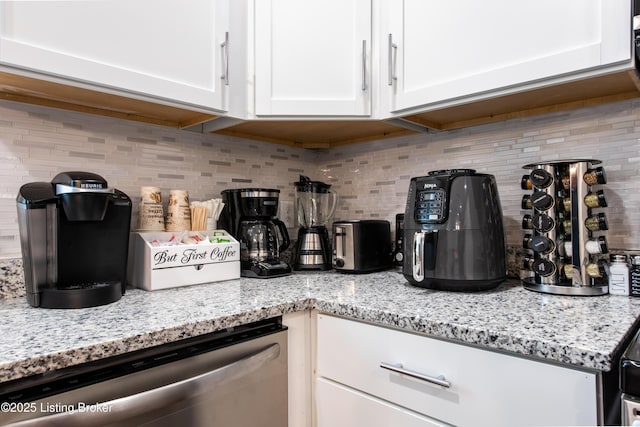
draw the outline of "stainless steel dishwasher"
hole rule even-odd
[[[155,426],[287,427],[287,332],[279,317],[267,320],[104,360],[0,385],[0,425],[31,426]]]

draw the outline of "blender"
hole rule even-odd
[[[331,185],[318,181],[311,181],[308,177],[301,175],[299,182],[294,183],[296,191],[295,197],[298,221],[301,227],[299,230],[295,253],[294,270],[328,270],[332,268],[331,261],[331,245],[326,225],[330,222],[335,210],[338,198],[337,193],[330,189]]]

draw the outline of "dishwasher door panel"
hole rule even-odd
[[[19,421],[15,426],[145,426],[171,426],[179,425],[217,427],[287,427],[287,337],[286,330],[272,334],[158,366],[55,395],[33,402],[39,413],[16,413],[12,419],[0,418],[0,424]],[[80,402],[84,409],[51,414],[70,407],[78,408]]]

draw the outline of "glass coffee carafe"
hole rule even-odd
[[[271,262],[279,260],[280,254],[289,244],[288,235],[286,234],[286,229],[281,221],[277,220],[247,220],[240,223],[240,235],[241,249],[240,251],[241,261],[260,262]],[[281,231],[285,228],[285,232]]]

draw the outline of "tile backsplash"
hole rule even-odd
[[[203,200],[220,197],[220,192],[226,188],[260,187],[281,189],[281,200],[293,202],[293,183],[315,163],[316,153],[295,148],[214,135],[209,135],[73,112],[8,102],[0,102],[0,257],[20,256],[19,238],[15,199],[21,184],[35,181],[49,181],[59,172],[77,170],[94,172],[104,177],[111,186],[127,193],[133,201],[132,226],[137,226],[140,186],[153,185],[161,188],[166,209],[166,201],[170,189],[184,189],[189,191],[191,200]]]
[[[315,177],[332,183],[342,197],[336,215],[337,219],[358,218],[380,218],[395,222],[395,214],[404,211],[410,177],[426,175],[431,170],[458,168],[468,168],[495,175],[503,209],[509,245],[521,246],[523,234],[521,227],[522,213],[520,206],[522,197],[526,192],[520,188],[521,177],[529,172],[521,167],[530,163],[563,159],[600,159],[606,171],[608,182],[603,188],[609,205],[605,210],[609,223],[607,238],[611,249],[640,250],[640,100],[634,100],[601,106],[443,132],[437,132],[346,146],[332,149],[320,156]]]
[[[522,166],[528,163],[576,158],[600,159],[607,172],[608,183],[604,188],[609,206],[606,211],[610,227],[607,236],[611,248],[640,250],[640,99],[601,106],[443,132],[436,132],[350,145],[324,150],[308,150],[216,135],[205,135],[157,126],[10,102],[0,102],[0,150],[2,181],[0,185],[0,257],[18,257],[20,252],[15,200],[19,187],[26,182],[48,181],[59,172],[67,170],[87,170],[104,176],[111,185],[129,194],[134,202],[134,223],[136,218],[140,186],[158,185],[166,198],[170,189],[187,189],[193,201],[218,197],[224,188],[265,187],[281,189],[281,201],[292,203],[294,198],[293,182],[302,174],[331,183],[341,196],[336,215],[337,219],[373,218],[386,219],[394,223],[396,213],[403,212],[410,178],[426,174],[430,170],[454,168],[470,168],[495,175],[503,208],[509,245],[520,245],[522,239],[520,202],[524,191],[520,189],[520,177],[526,173]]]

